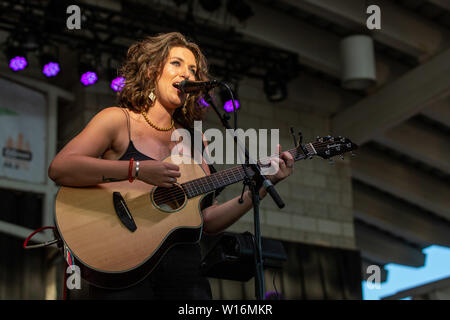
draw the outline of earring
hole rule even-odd
[[[186,105],[188,102],[189,96],[188,94],[183,105],[182,109],[183,115],[186,115],[187,113]]]
[[[153,103],[155,101],[156,97],[153,91],[151,91],[150,95],[149,93],[149,98],[152,102]]]

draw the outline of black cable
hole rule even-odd
[[[273,274],[273,286],[276,294],[277,300],[281,300],[281,298],[276,286],[276,277],[277,271],[275,270]]]

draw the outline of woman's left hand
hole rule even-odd
[[[281,145],[278,145],[278,150],[280,154],[279,158],[276,157],[271,159],[271,164],[277,168],[276,174],[272,175],[268,175],[267,178],[274,184],[275,184],[284,179],[293,173],[294,169],[294,164],[295,162],[293,156],[288,152],[281,152]]]

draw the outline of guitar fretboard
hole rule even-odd
[[[223,170],[204,177],[189,181],[182,184],[181,185],[185,192],[188,198],[192,198],[199,195],[208,193],[218,189],[238,182],[244,180],[246,174],[242,165]],[[293,157],[295,161],[297,161],[306,157],[304,153],[296,148],[287,150]],[[305,145],[308,155],[311,154],[311,155],[315,153],[312,146],[309,144]],[[258,164],[261,165],[261,161],[258,161]]]

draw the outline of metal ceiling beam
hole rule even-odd
[[[355,231],[356,245],[361,251],[361,257],[370,261],[373,261],[382,265],[393,263],[415,267],[420,267],[424,265],[425,261],[425,256],[420,249],[415,248],[400,240],[383,232],[355,220]]]
[[[299,63],[320,71],[335,78],[340,79],[341,66],[340,59],[340,37],[328,31],[313,26],[309,23],[266,6],[260,4],[253,0],[249,2],[254,12],[254,16],[247,20],[245,25],[235,25],[236,30],[243,34],[283,49],[297,53],[299,58]],[[378,53],[376,60],[377,80],[376,87],[379,87],[403,74],[408,69],[403,65]]]
[[[427,117],[446,126],[450,128],[450,97],[447,98],[442,100],[422,110],[421,113]]]
[[[338,78],[340,77],[339,37],[328,32],[314,27],[310,24],[270,8],[251,1],[251,6],[255,14],[251,18],[247,20],[245,25],[235,27],[239,32],[266,42],[278,47],[298,53],[301,62],[313,68]]]
[[[413,121],[408,121],[391,129],[374,139],[376,142],[386,146],[410,157],[420,161],[449,175],[450,175],[450,149],[447,137],[433,130],[417,124]]]
[[[381,15],[381,28],[372,33],[373,37],[377,41],[407,54],[415,57],[420,61],[424,61],[438,52],[448,43],[448,38],[445,31],[437,25],[389,1],[383,0],[379,0],[375,2],[380,7]],[[330,21],[356,31],[366,29],[366,22],[369,15],[366,12],[366,2],[361,0],[348,0],[344,1],[326,0],[282,0],[286,3]]]
[[[366,147],[361,147],[358,153],[358,156],[352,159],[352,177],[356,178],[364,183],[375,187],[427,210],[432,212],[450,222],[450,189],[448,184],[434,177],[419,170],[412,170],[412,167],[379,151]]]
[[[450,246],[450,223],[445,224],[439,219],[431,215],[427,212],[416,207],[408,204],[386,194],[379,192],[360,183],[353,182],[353,208],[355,218],[363,221],[380,229],[385,230],[400,237],[424,247],[433,244],[444,246]]]
[[[362,144],[382,134],[387,130],[399,124],[418,112],[450,95],[450,49],[435,57],[428,62],[416,68],[377,92],[337,114],[331,121],[331,127],[334,134],[348,137],[358,144]]]

